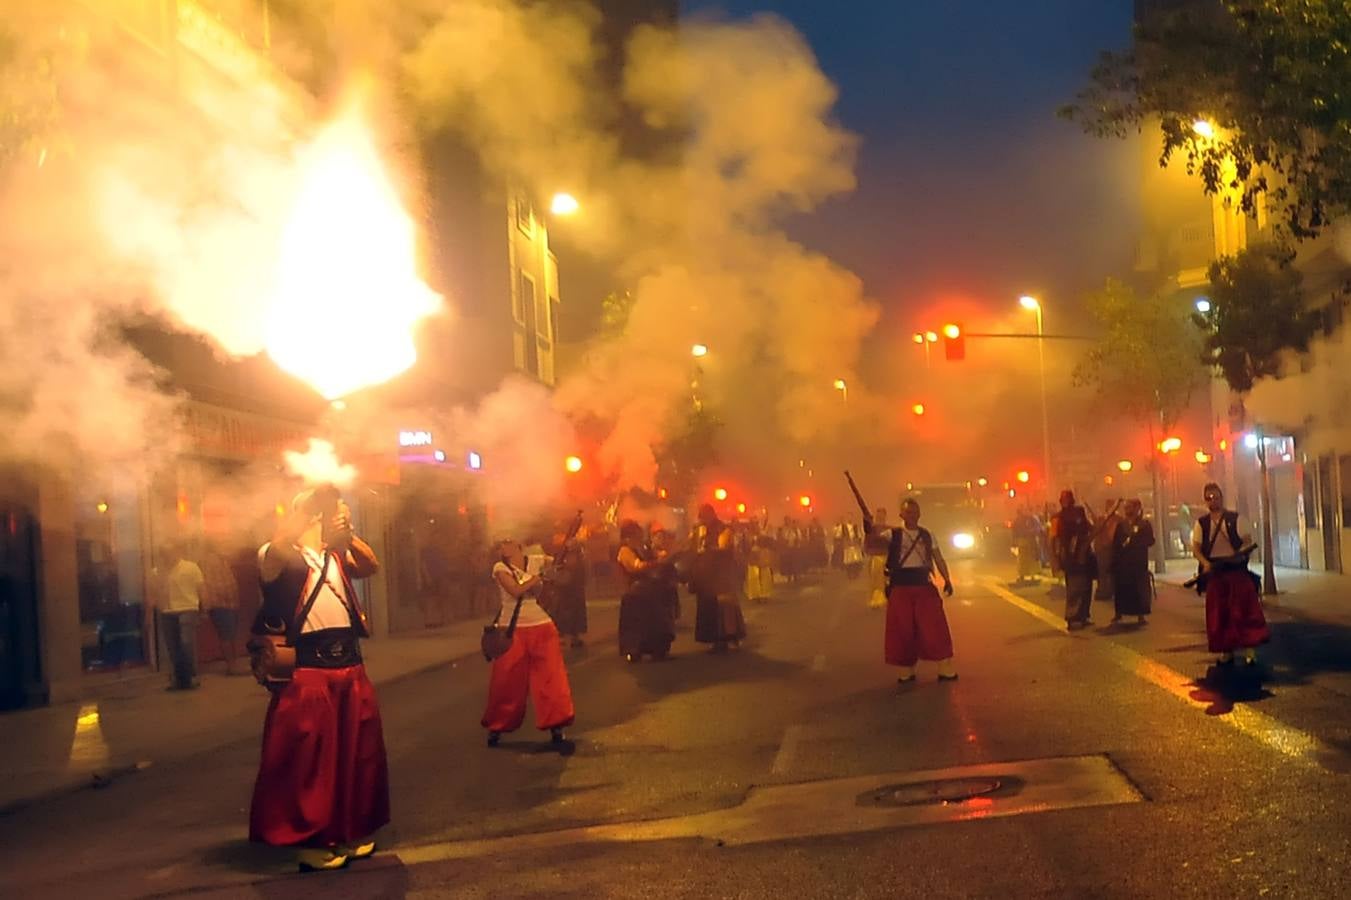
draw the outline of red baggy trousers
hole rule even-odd
[[[1222,653],[1254,647],[1269,640],[1270,633],[1252,577],[1244,569],[1213,571],[1208,580],[1205,595],[1206,625],[1209,651]]]
[[[389,794],[386,757],[379,709],[373,687],[361,665],[338,669],[296,668],[292,681],[273,695],[266,715],[260,763],[250,813],[250,840],[274,845],[324,847],[359,842],[389,822]]]
[[[544,624],[517,628],[508,651],[492,663],[487,705],[480,724],[492,732],[511,732],[520,727],[524,719],[528,694],[533,699],[536,725],[541,730],[568,726],[574,721],[574,707],[556,626],[550,622]]]
[[[949,659],[953,654],[951,635],[939,593],[932,583],[912,586],[893,586],[888,596],[885,641],[885,660],[888,665],[914,666],[919,659],[934,661]]]

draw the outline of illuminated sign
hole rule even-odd
[[[399,432],[399,447],[423,447],[432,445],[433,441],[433,436],[430,431],[420,430],[405,430]]]

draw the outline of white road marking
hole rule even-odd
[[[1313,735],[1287,725],[1241,702],[1224,715],[1210,717],[1226,724],[1283,754],[1312,767],[1330,770],[1322,761],[1336,752]],[[1160,688],[1194,708],[1201,708],[1211,701],[1197,701],[1192,695],[1197,687],[1196,680],[1113,640],[1107,640],[1101,644],[1111,659],[1124,670]],[[992,578],[984,578],[985,586],[997,596],[1023,611],[1041,620],[1057,631],[1067,632],[1065,622],[1044,608],[1021,597],[1005,588]]]
[[[773,775],[783,775],[790,770],[794,762],[804,729],[803,725],[793,724],[786,729],[780,746],[772,762],[771,771]]]
[[[818,654],[813,660],[811,667],[812,672],[823,672],[826,667],[826,658],[825,654]]]

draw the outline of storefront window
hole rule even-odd
[[[86,671],[110,671],[146,665],[146,617],[139,506],[135,492],[110,489],[102,492],[87,492],[78,499],[75,518],[82,666]]]

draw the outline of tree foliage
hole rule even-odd
[[[1161,166],[1177,155],[1185,158],[1188,171],[1200,175],[1207,194],[1234,192],[1246,213],[1253,213],[1262,194],[1279,208],[1278,225],[1297,240],[1315,236],[1336,217],[1351,210],[1351,0],[1211,0],[1147,14],[1137,23],[1135,46],[1128,52],[1105,52],[1091,74],[1089,86],[1061,113],[1097,136],[1122,137],[1156,119],[1162,126]],[[1217,127],[1211,138],[1198,133],[1193,126],[1202,119]]]
[[[1159,293],[1141,298],[1129,285],[1110,279],[1102,290],[1088,297],[1086,307],[1103,328],[1102,337],[1074,370],[1074,383],[1095,388],[1106,407],[1155,424],[1163,430],[1171,429],[1188,406],[1193,391],[1204,381],[1205,372],[1200,363],[1201,335],[1176,297]]]
[[[1234,391],[1246,394],[1258,379],[1280,375],[1281,353],[1289,349],[1305,352],[1319,324],[1318,314],[1306,308],[1300,272],[1292,265],[1293,254],[1277,246],[1259,245],[1210,265],[1211,310],[1194,318],[1205,332],[1201,360],[1219,371]]]

